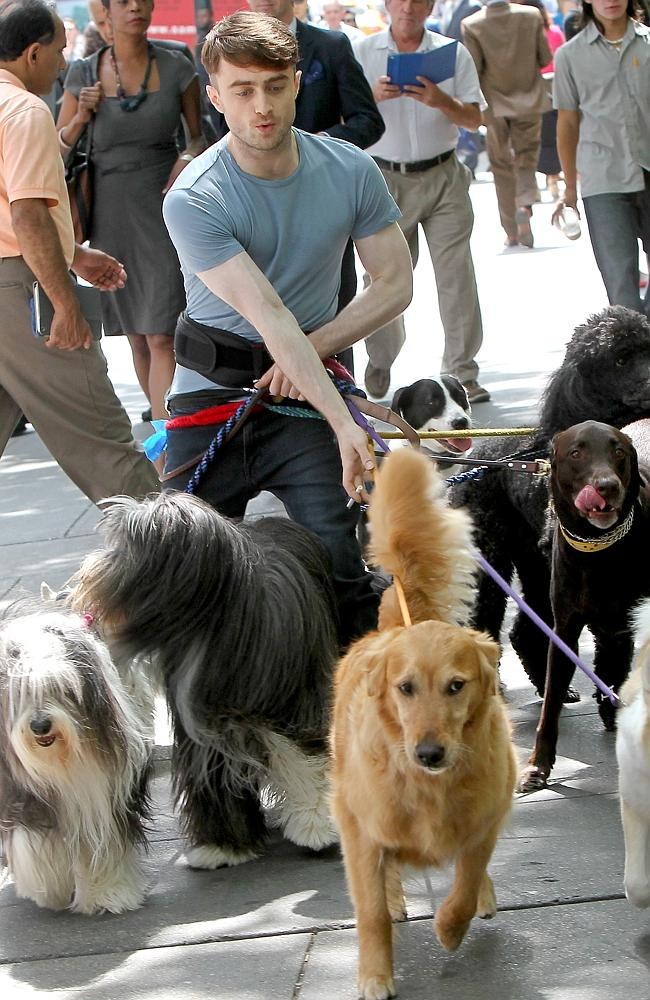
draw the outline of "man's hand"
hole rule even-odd
[[[558,223],[567,207],[573,209],[579,218],[581,217],[577,207],[577,190],[574,188],[566,188],[563,199],[558,201],[552,215],[551,221],[554,225]]]
[[[337,439],[342,461],[342,475],[343,485],[350,497],[357,503],[367,502],[369,498],[365,488],[365,481],[371,478],[375,467],[374,461],[370,456],[368,449],[368,439],[366,434],[351,418],[345,425],[343,429],[337,432]]]
[[[102,291],[114,291],[125,287],[127,275],[123,265],[110,255],[102,251],[77,245],[73,261],[72,268],[77,275]]]
[[[391,83],[391,77],[384,75],[379,78],[372,89],[374,98],[377,103],[387,100],[395,99],[402,95],[402,91],[400,87]]]
[[[50,329],[50,335],[46,342],[47,348],[55,348],[68,351],[75,350],[80,348],[89,349],[92,343],[92,334],[90,328],[85,320],[75,299],[71,309],[57,309],[54,314]]]
[[[278,366],[274,364],[271,368],[260,377],[255,383],[255,388],[260,389],[267,388],[270,396],[277,397],[288,398],[302,401],[306,400],[300,391],[284,374]]]
[[[405,85],[404,90],[405,95],[410,97],[423,104],[431,108],[443,110],[450,108],[452,103],[450,96],[439,88],[436,84],[426,78],[418,75],[416,79],[420,82],[421,86],[409,85]]]

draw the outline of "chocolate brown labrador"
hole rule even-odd
[[[639,473],[637,454],[628,436],[610,425],[588,420],[557,434],[552,441],[550,489],[552,501],[550,519],[552,542],[551,600],[556,633],[577,653],[579,637],[586,626],[592,633],[595,645],[594,667],[598,676],[616,692],[629,672],[634,647],[628,613],[641,597],[650,595],[650,574],[646,560],[650,538],[650,500]],[[573,663],[552,643],[549,649],[545,693],[534,749],[517,785],[520,792],[532,792],[545,786],[555,761],[560,710],[575,669]],[[615,709],[611,702],[598,691],[599,711],[606,730],[615,729]]]

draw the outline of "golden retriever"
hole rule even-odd
[[[333,755],[333,812],[339,827],[348,883],[355,909],[359,941],[359,994],[366,1000],[382,1000],[394,995],[391,921],[406,917],[399,865],[442,866],[455,861],[455,879],[451,893],[437,911],[434,928],[440,943],[451,952],[459,946],[473,916],[492,917],[496,911],[495,893],[487,869],[499,832],[509,814],[517,769],[507,715],[497,689],[498,646],[485,635],[459,626],[456,621],[465,617],[471,598],[470,522],[465,513],[447,508],[439,475],[424,455],[408,449],[394,452],[381,466],[372,500],[370,518],[375,560],[400,579],[413,624],[405,626],[394,586],[387,591],[382,602],[379,631],[357,641],[337,667],[331,748]]]

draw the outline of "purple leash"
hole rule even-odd
[[[355,421],[372,439],[385,453],[389,453],[390,449],[386,442],[383,440],[376,430],[367,420],[358,408],[349,397],[345,397],[345,401],[350,412]]]
[[[473,555],[481,567],[502,589],[518,606],[564,654],[568,658],[575,664],[614,705],[620,702],[618,695],[599,678],[594,672],[543,620],[484,558],[478,551],[474,550]]]

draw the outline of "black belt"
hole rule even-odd
[[[454,154],[454,148],[430,159],[418,161],[406,162],[401,162],[389,161],[378,157],[374,157],[375,162],[383,169],[404,174],[409,173],[421,172],[432,168],[448,160]]]

